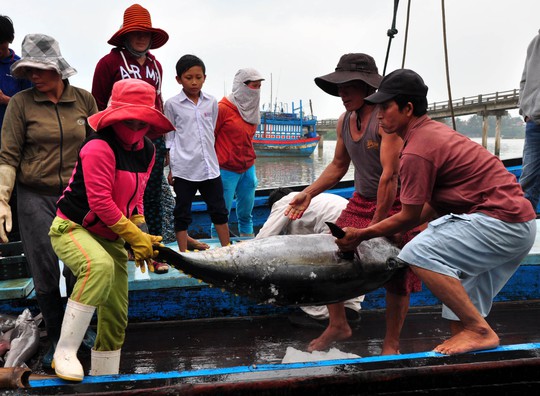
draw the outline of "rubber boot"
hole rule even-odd
[[[62,321],[64,314],[64,308],[61,296],[59,290],[55,293],[43,294],[37,294],[36,298],[42,314],[49,343],[49,347],[42,359],[42,366],[45,368],[51,368],[52,361],[56,345],[58,342],[60,336]]]
[[[114,375],[119,373],[119,366],[120,362],[121,350],[120,349],[113,351],[97,351],[93,349],[91,351],[91,367],[90,374],[91,376],[106,375]]]
[[[63,273],[65,279],[66,287],[67,296],[71,296],[75,284],[77,279],[69,268],[70,267],[64,266]],[[93,347],[95,342],[96,336],[96,332],[89,326],[83,339],[82,347],[90,351]]]
[[[61,326],[56,328],[47,327],[48,338],[50,342],[50,346],[45,354],[42,359],[42,366],[45,368],[51,368],[52,364],[53,357],[55,352],[56,346],[60,337]],[[91,351],[95,343],[96,335],[95,331],[89,326],[83,339],[81,347]]]
[[[77,352],[81,344],[96,308],[95,307],[79,303],[68,298],[60,338],[57,345],[52,366],[55,370],[57,376],[63,379],[73,381],[82,381],[84,374],[83,368],[77,357]]]

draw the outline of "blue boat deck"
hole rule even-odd
[[[402,355],[380,356],[385,319],[383,290],[368,294],[362,306],[361,321],[354,325],[352,338],[333,345],[341,352],[354,354],[360,357],[308,363],[281,364],[288,348],[305,351],[308,343],[322,332],[323,327],[297,327],[287,317],[298,308],[258,305],[245,298],[213,288],[174,269],[167,274],[142,273],[132,264],[129,269],[130,320],[123,349],[119,376],[87,377],[82,384],[70,384],[53,377],[31,379],[32,389],[16,394],[63,394],[125,391],[140,394],[165,386],[165,394],[235,394],[253,394],[253,389],[241,393],[239,389],[257,381],[265,380],[287,388],[297,381],[306,386],[318,375],[333,377],[357,371],[360,375],[378,375],[383,372],[392,377],[401,370],[419,372],[427,365],[447,367],[451,376],[457,374],[451,366],[476,365],[475,359],[495,362],[513,353],[518,355],[521,364],[534,355],[538,361],[540,346],[540,270],[540,232],[535,245],[517,273],[499,295],[488,320],[501,338],[501,347],[490,351],[447,358],[429,351],[449,336],[447,324],[441,317],[438,302],[427,290],[411,296],[412,305],[402,332],[401,345]],[[27,279],[24,287],[27,298],[0,300],[0,311],[9,304],[20,312],[34,300],[28,289],[32,281]],[[28,364],[34,375],[52,375],[53,371],[42,368],[40,362],[46,348],[44,339],[38,353]],[[81,349],[78,356],[87,372],[90,365],[90,351]],[[412,384],[408,377],[401,380],[399,387]],[[330,395],[339,382],[325,389]],[[223,383],[234,382],[233,388],[227,388]],[[492,374],[488,382],[496,380],[498,374]],[[207,240],[211,245],[216,246],[215,240]]]

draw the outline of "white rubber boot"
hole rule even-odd
[[[54,355],[52,366],[55,370],[57,376],[63,379],[73,381],[82,381],[84,374],[83,368],[77,357],[77,352],[82,342],[95,310],[95,307],[79,303],[72,300],[68,299],[61,330],[61,334]]]
[[[111,375],[118,374],[119,370],[121,351],[120,349],[113,351],[97,351],[93,349],[91,351],[91,367],[90,374],[91,376],[106,375]]]

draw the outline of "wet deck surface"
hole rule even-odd
[[[292,324],[285,315],[268,317],[240,318],[133,324],[128,325],[125,344],[122,350],[120,373],[148,373],[174,371],[183,371],[281,363],[288,346],[304,352],[311,340],[319,335],[323,329],[299,327]],[[501,345],[528,343],[540,343],[540,300],[518,303],[496,303],[488,320],[501,339]],[[427,352],[449,336],[447,323],[441,318],[439,307],[411,309],[402,332],[401,353]],[[341,351],[355,354],[361,357],[376,356],[380,354],[384,329],[384,310],[362,311],[360,323],[353,329],[353,337],[333,346]],[[54,374],[49,370],[42,370],[39,359],[44,352],[43,346],[38,357],[32,359],[30,366],[34,374]],[[90,352],[81,349],[78,356],[87,371],[90,364]]]

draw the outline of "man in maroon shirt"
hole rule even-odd
[[[525,199],[520,186],[513,175],[508,172],[500,160],[481,146],[443,124],[432,120],[427,115],[427,87],[420,76],[412,70],[400,69],[386,75],[376,93],[366,98],[367,102],[381,104],[379,119],[382,128],[386,133],[399,135],[405,141],[400,156],[401,212],[365,229],[346,228],[346,237],[337,240],[338,247],[345,251],[354,249],[361,241],[380,236],[388,236],[408,230],[431,219],[427,228],[404,247],[397,258],[409,266],[443,304],[442,316],[450,321],[451,338],[436,347],[434,351],[446,354],[457,354],[476,350],[494,348],[499,345],[499,338],[483,317],[488,316],[494,298],[515,271],[534,243],[536,232],[536,215],[529,201]]]

